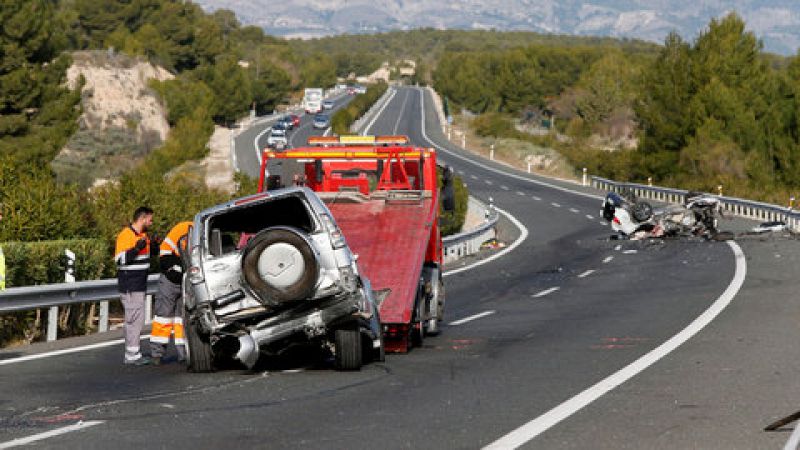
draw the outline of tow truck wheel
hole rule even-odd
[[[426,333],[429,335],[438,335],[441,330],[439,324],[443,319],[444,304],[445,298],[444,283],[439,279],[437,289],[433,298],[431,301],[437,302],[435,304],[436,317],[428,319]]]
[[[362,363],[362,349],[361,336],[359,330],[355,329],[340,329],[335,331],[335,365],[337,370],[348,371],[360,370]]]
[[[214,370],[213,361],[213,353],[210,342],[199,332],[198,325],[195,320],[190,318],[185,312],[184,314],[185,333],[186,341],[187,367],[189,371],[197,373],[210,372]]]
[[[418,296],[417,303],[415,310],[414,316],[410,325],[410,343],[412,347],[421,347],[423,344],[425,332],[425,323],[422,309],[424,304]]]
[[[250,286],[261,301],[276,306],[282,303],[301,300],[312,294],[316,283],[319,270],[317,261],[311,246],[300,234],[302,232],[280,228],[282,229],[266,229],[257,234],[248,244],[244,251],[242,261],[242,270],[245,281]]]

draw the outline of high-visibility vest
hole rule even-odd
[[[146,291],[147,277],[149,267],[150,247],[150,243],[149,239],[145,233],[137,233],[130,225],[121,231],[117,236],[115,254],[114,258],[118,269],[118,285],[120,292],[141,292]],[[136,243],[143,238],[147,241],[144,248],[140,250],[135,250]]]
[[[175,225],[168,233],[160,245],[160,256],[163,256],[173,254],[176,256],[180,256],[179,248],[178,247],[180,239],[188,233],[189,229],[192,225],[192,222],[188,221],[184,221]]]
[[[0,290],[4,290],[6,287],[6,270],[4,254],[3,255],[2,247],[0,247]]]

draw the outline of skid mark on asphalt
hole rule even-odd
[[[454,321],[449,323],[450,326],[456,326],[476,320],[496,313],[497,312],[493,310],[489,310],[491,311],[486,311],[470,316]]]

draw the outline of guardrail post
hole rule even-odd
[[[53,306],[49,308],[47,326],[47,336],[46,338],[48,342],[57,340],[58,318],[58,306]]]
[[[100,302],[99,319],[99,325],[98,323],[99,332],[107,332],[109,323],[109,302],[107,301]]]

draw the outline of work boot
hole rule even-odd
[[[139,358],[131,360],[127,360],[127,358],[124,362],[124,365],[138,366],[142,366],[151,364],[153,362],[147,357],[143,356],[139,357]]]

